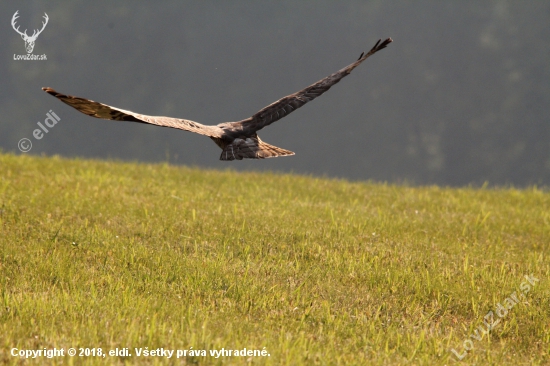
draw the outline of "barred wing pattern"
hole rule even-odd
[[[310,101],[318,97],[330,89],[333,85],[337,84],[340,80],[351,73],[351,71],[373,54],[387,47],[393,40],[389,38],[384,41],[379,40],[371,50],[367,54],[362,53],[358,60],[346,67],[330,75],[319,81],[296,93],[287,96],[265,107],[251,117],[242,121],[230,123],[242,129],[244,133],[253,133],[281,119]]]
[[[215,126],[208,126],[193,121],[182,119],[168,117],[144,115],[121,109],[83,98],[62,94],[57,92],[51,88],[41,88],[45,91],[68,105],[89,116],[102,119],[120,121],[127,121],[151,124],[164,127],[168,127],[193,132],[211,137],[221,137],[223,133],[221,129]]]

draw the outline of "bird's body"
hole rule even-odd
[[[298,92],[287,96],[265,107],[251,117],[237,122],[226,122],[214,126],[201,124],[193,121],[168,117],[161,117],[144,115],[114,107],[82,98],[61,94],[46,86],[43,90],[83,113],[93,117],[110,120],[138,122],[179,129],[197,133],[210,137],[222,150],[220,160],[242,160],[243,158],[256,159],[293,155],[293,152],[273,146],[262,141],[257,135],[257,131],[282,118],[325,92],[347,75],[368,57],[387,46],[393,40],[389,38],[384,41],[379,40],[369,52],[361,55],[357,61]]]

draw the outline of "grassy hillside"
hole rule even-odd
[[[550,192],[535,188],[523,190],[423,187],[415,188],[383,184],[349,182],[291,175],[208,171],[164,165],[150,165],[0,154],[0,363],[16,364],[22,360],[11,355],[12,350],[64,349],[65,357],[31,360],[29,364],[55,363],[102,364],[167,364],[165,358],[137,356],[136,348],[187,351],[187,356],[171,363],[300,365],[431,364],[550,364]],[[132,356],[66,356],[69,347],[109,350],[128,348]],[[270,356],[210,356],[211,350],[264,350]],[[496,326],[485,335],[475,329],[486,329],[482,321]],[[208,356],[188,355],[202,349]],[[498,302],[511,309],[497,311]]]

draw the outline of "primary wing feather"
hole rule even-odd
[[[83,98],[61,94],[50,88],[45,87],[43,90],[70,106],[87,115],[97,118],[119,121],[127,121],[151,124],[164,127],[174,128],[212,137],[221,137],[223,132],[219,127],[204,125],[190,120],[167,117],[143,115],[114,107]]]
[[[365,54],[362,53],[358,60],[344,68],[324,78],[302,90],[293,94],[287,96],[265,107],[251,117],[242,121],[230,123],[233,128],[240,129],[246,134],[251,134],[277,121],[326,92],[343,78],[351,73],[351,71],[373,54],[385,48],[392,41],[391,37],[383,41],[379,40],[371,50]]]

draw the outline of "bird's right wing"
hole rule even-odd
[[[153,116],[144,115],[121,109],[110,106],[90,100],[78,97],[61,94],[46,86],[43,90],[53,96],[72,107],[85,114],[94,117],[108,120],[137,122],[178,129],[193,132],[211,137],[221,137],[223,132],[219,127],[204,125],[193,121],[169,117]]]
[[[393,40],[389,38],[383,41],[379,40],[371,50],[366,53],[362,53],[358,60],[344,68],[328,76],[300,91],[285,97],[265,107],[251,117],[242,121],[229,123],[234,127],[240,129],[247,134],[253,133],[284,117],[308,102],[318,97],[327,91],[343,78],[351,73],[351,71],[373,54],[387,47]]]

